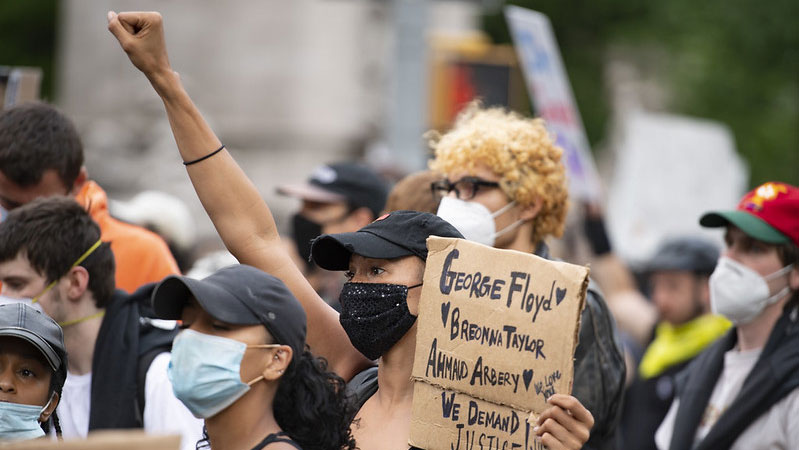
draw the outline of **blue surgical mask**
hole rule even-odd
[[[247,348],[278,348],[279,344],[250,345],[231,339],[206,334],[187,329],[181,332],[174,340],[168,374],[175,395],[189,410],[197,418],[210,418],[229,406],[245,394],[253,384],[263,379],[261,376],[247,383],[241,382],[240,371],[241,361]]]
[[[46,435],[40,425],[39,418],[51,401],[49,401],[44,406],[30,405],[6,402],[0,402],[0,440],[5,441],[14,441],[35,439]]]

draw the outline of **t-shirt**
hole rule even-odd
[[[74,438],[84,438],[88,435],[89,419],[89,414],[91,398],[91,382],[92,376],[91,372],[83,375],[79,375],[68,373],[62,389],[62,395],[56,410],[62,431],[62,435],[65,439]]]
[[[787,396],[774,405],[744,430],[732,446],[731,450],[756,449],[799,449],[799,427],[794,422],[799,415],[799,389],[795,389]],[[698,444],[708,433],[720,416],[729,406],[740,391],[747,376],[759,357],[762,349],[741,352],[734,349],[724,353],[724,367],[719,377],[698,428],[694,445]],[[668,449],[672,439],[675,418],[679,407],[679,399],[675,399],[655,436],[657,447],[662,450]]]
[[[143,414],[144,430],[152,434],[181,434],[181,450],[194,450],[197,442],[202,436],[203,420],[194,417],[184,405],[175,397],[167,375],[167,369],[171,355],[167,351],[155,357],[147,371],[145,385],[145,406]],[[91,398],[91,381],[92,373],[82,375],[68,374],[62,393],[62,398],[56,410],[61,424],[62,434],[65,439],[86,437],[88,433]]]

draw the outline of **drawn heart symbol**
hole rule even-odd
[[[532,369],[528,369],[523,371],[522,376],[525,386],[526,390],[530,391],[529,390],[529,386],[531,382],[533,375],[533,371]]]
[[[556,288],[556,304],[559,305],[563,300],[564,299],[567,292],[567,289]]]
[[[441,307],[442,321],[443,325],[446,329],[447,319],[451,304],[451,302],[447,301],[449,302],[443,303],[442,302]]]

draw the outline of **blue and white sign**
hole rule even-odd
[[[589,146],[585,131],[549,20],[546,16],[538,12],[515,6],[507,6],[504,11],[525,78],[528,92],[538,115],[544,119],[550,132],[554,134],[557,143],[564,151],[564,161],[569,179],[571,196],[594,203],[600,199],[601,187],[596,167]]]

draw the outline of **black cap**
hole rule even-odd
[[[164,319],[180,319],[182,309],[192,295],[197,300],[204,310],[217,320],[236,325],[264,325],[278,343],[291,346],[297,356],[304,350],[306,333],[306,316],[303,308],[281,280],[251,266],[237,264],[220,269],[202,280],[181,276],[168,276],[155,287],[152,296],[153,308],[157,316]]]
[[[713,242],[697,237],[676,237],[665,240],[658,248],[655,254],[646,264],[646,270],[649,272],[671,270],[683,270],[701,274],[708,274],[713,273],[721,251]]]
[[[278,187],[278,193],[303,199],[327,203],[338,202],[345,202],[354,207],[365,207],[371,210],[375,217],[380,214],[385,205],[388,193],[388,189],[384,180],[370,168],[359,164],[347,162],[318,166],[305,184],[291,184]]]
[[[0,305],[0,336],[12,336],[26,340],[34,346],[42,353],[54,372],[66,367],[66,352],[62,329],[55,321],[38,310],[26,304],[20,302]]]
[[[433,214],[415,211],[396,211],[382,216],[370,224],[355,232],[323,235],[314,240],[312,244],[311,257],[319,267],[329,270],[348,270],[350,257],[353,253],[370,258],[390,259],[414,255],[426,261],[427,253],[426,239],[431,236],[463,238],[462,234],[446,221]]]

